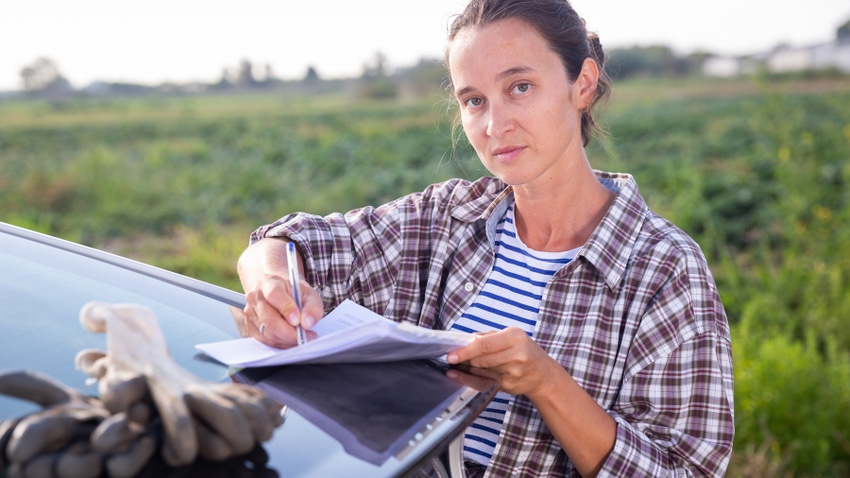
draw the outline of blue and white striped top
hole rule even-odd
[[[514,221],[514,207],[510,206],[497,226],[495,242],[496,259],[492,272],[473,304],[452,326],[450,330],[462,331],[470,333],[504,329],[511,326],[520,328],[529,335],[533,335],[544,289],[553,275],[576,256],[579,248],[564,252],[542,252],[529,249],[518,237]],[[509,405],[514,396],[500,391],[491,403],[466,431],[464,442],[464,458],[487,466],[491,458]]]

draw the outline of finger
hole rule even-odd
[[[278,310],[274,308],[267,302],[261,302],[256,304],[254,310],[255,314],[249,321],[249,332],[258,340],[269,346],[280,348],[287,348],[297,344],[296,330],[292,326],[282,318]]]
[[[471,361],[495,352],[496,342],[492,340],[493,334],[485,335],[473,334],[474,340],[467,345],[454,350],[448,353],[446,359],[449,364],[454,364],[467,363],[472,366],[479,367],[485,366],[479,359],[475,364]]]
[[[296,346],[298,341],[296,329],[281,319],[277,321],[264,323],[259,326],[251,328],[256,339],[269,346],[284,349]]]
[[[323,301],[319,293],[309,285],[306,281],[301,280],[302,302],[302,307],[300,317],[300,323],[304,328],[309,329],[313,327],[324,315],[324,306]]]
[[[502,353],[530,339],[524,331],[514,327],[509,327],[502,330],[472,335],[476,339],[466,346],[451,352],[447,356],[447,361],[451,364],[467,362],[473,367],[490,368],[500,363],[502,359],[496,359],[495,354]]]
[[[299,311],[292,296],[292,287],[288,278],[277,275],[272,275],[264,278],[259,287],[262,298],[275,311],[289,321],[290,319],[287,314]],[[289,322],[296,326],[297,323]]]
[[[493,383],[493,381],[498,379],[498,375],[491,371],[478,369],[470,369],[463,371],[456,368],[451,368],[446,371],[446,376],[453,381],[479,391],[486,391]]]
[[[278,307],[269,302],[268,292],[261,287],[246,293],[246,305],[244,309],[244,316],[245,326],[249,335],[259,339],[259,331],[260,325],[284,320],[279,311]]]

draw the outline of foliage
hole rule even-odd
[[[804,341],[795,340],[787,334],[764,332],[757,318],[748,318],[737,328],[733,338],[736,373],[736,444],[741,452],[754,444],[767,443],[769,456],[776,462],[786,461],[782,467],[787,471],[796,470],[810,476],[846,476],[850,471],[850,417],[846,412],[850,403],[850,357],[846,349],[840,350],[835,339],[819,338],[813,333],[809,333]]]
[[[674,76],[681,76],[687,73],[690,66],[686,58],[679,57],[669,46],[656,45],[652,46],[625,48],[614,48],[607,53],[608,59],[605,63],[606,69],[614,80],[623,80],[637,76],[651,77]]]
[[[850,404],[850,257],[846,253],[850,238],[850,90],[845,79],[822,79],[781,83],[769,80],[739,82],[694,80],[638,80],[616,84],[611,107],[604,121],[612,136],[608,144],[592,143],[588,153],[595,168],[632,172],[650,206],[692,235],[702,246],[712,267],[733,328],[736,389],[736,441],[730,476],[843,476],[850,472],[850,419],[844,417]],[[67,101],[60,109],[35,101],[0,103],[0,207],[4,220],[122,254],[239,290],[233,266],[252,229],[295,209],[323,213],[380,203],[449,177],[477,177],[485,173],[464,141],[453,146],[452,118],[443,95],[367,102],[343,96],[266,94]]]

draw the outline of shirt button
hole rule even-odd
[[[464,290],[467,292],[472,292],[474,288],[474,286],[472,282],[466,282],[464,286]]]

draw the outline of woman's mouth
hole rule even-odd
[[[492,153],[493,156],[497,161],[504,162],[510,161],[516,158],[526,148],[519,146],[507,146],[505,147],[501,147],[493,150]]]

